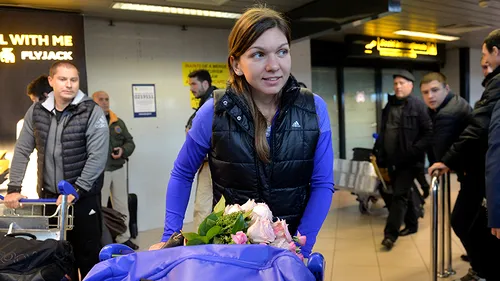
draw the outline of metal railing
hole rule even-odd
[[[431,267],[431,280],[435,281],[439,278],[446,278],[457,273],[452,266],[452,253],[451,230],[451,205],[450,190],[451,186],[449,173],[440,176],[438,170],[432,173],[431,187],[432,191],[431,206]]]

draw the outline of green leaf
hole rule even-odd
[[[223,242],[221,238],[217,237],[214,237],[213,243],[216,244],[224,244],[221,242]]]
[[[221,227],[216,225],[216,226],[213,227],[207,232],[206,236],[208,241],[209,241],[213,238],[220,233],[221,229]]]
[[[195,240],[202,240],[202,236],[196,233],[190,232],[192,233],[187,233],[183,232],[182,235],[183,233],[184,238],[188,240],[188,241]]]
[[[235,234],[239,231],[242,231],[244,229],[245,225],[245,221],[242,214],[239,214],[232,228],[231,234]]]
[[[214,226],[216,225],[216,220],[213,220],[209,218],[210,219],[207,219],[206,227],[209,229],[210,229]]]
[[[203,236],[205,236],[207,232],[210,229],[207,226],[207,219],[209,218],[205,218],[205,220],[199,225],[198,229],[198,233]]]
[[[220,213],[218,212],[224,211],[225,207],[226,201],[223,195],[221,198],[214,208],[214,213]]]
[[[208,244],[203,241],[199,239],[194,239],[192,240],[188,240],[186,244],[188,246],[192,246],[199,245]]]

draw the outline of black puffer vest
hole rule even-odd
[[[227,204],[244,204],[249,198],[268,204],[274,216],[287,221],[291,233],[295,234],[309,198],[310,192],[310,183],[313,171],[313,162],[318,139],[320,133],[313,94],[309,90],[300,88],[294,78],[290,77],[283,90],[279,113],[274,122],[270,138],[270,149],[271,163],[265,164],[259,160],[255,149],[253,120],[247,105],[242,96],[234,94],[230,89],[221,92],[217,91],[214,95],[215,106],[211,149],[209,154],[210,168],[213,180],[214,196],[214,204],[224,195]]]
[[[61,138],[61,142],[63,153],[62,157],[63,161],[64,179],[73,185],[81,174],[87,160],[86,133],[89,119],[93,110],[96,105],[94,101],[90,100],[86,100],[76,105],[70,104],[62,115],[69,115],[67,121],[63,125]],[[43,180],[45,160],[45,151],[49,132],[53,116],[53,113],[49,112],[40,102],[34,105],[33,114],[33,124],[38,160],[38,169],[37,174],[38,178],[37,189],[39,195],[44,185],[44,180]],[[65,119],[61,116],[61,120]]]

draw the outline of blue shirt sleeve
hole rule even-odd
[[[494,108],[491,119],[490,124],[488,138],[488,148],[486,156],[486,192],[488,215],[488,227],[495,228],[500,228],[500,154],[500,102],[497,102]]]
[[[193,121],[192,127],[187,134],[185,142],[181,149],[175,162],[167,188],[166,201],[166,211],[164,229],[164,233],[161,242],[167,241],[174,232],[179,232],[182,228],[186,210],[189,200],[192,185],[194,177],[202,163],[210,148],[213,114],[213,100],[210,99],[199,109]]]
[[[313,174],[311,180],[311,195],[300,223],[298,230],[302,235],[306,235],[306,245],[301,249],[305,257],[309,257],[321,227],[328,214],[331,205],[332,197],[334,192],[333,171],[333,152],[331,130],[329,118],[326,104],[323,99],[316,95],[314,95],[320,130],[320,134],[314,157],[314,165]]]

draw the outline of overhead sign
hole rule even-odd
[[[206,70],[210,73],[212,80],[212,85],[218,88],[226,88],[226,84],[228,80],[229,76],[229,71],[226,63],[214,62],[182,62],[182,73],[184,81],[184,86],[189,86],[189,79],[188,75],[193,71],[202,69]],[[199,101],[191,92],[190,96],[191,102],[191,106],[195,109],[199,107]]]
[[[73,47],[73,35],[59,35],[37,34],[0,34],[0,63],[9,64],[13,64],[20,60],[41,61],[39,60],[50,61],[73,60],[73,52],[70,47]],[[48,49],[39,47],[50,47],[51,50]]]
[[[373,40],[368,44],[366,44],[364,52],[367,54],[373,54],[374,50],[376,50],[380,56],[393,57],[400,57],[416,59],[418,55],[437,56],[438,52],[437,43],[428,42],[424,43],[416,42],[405,42],[393,39],[386,39],[378,37],[378,38]]]

